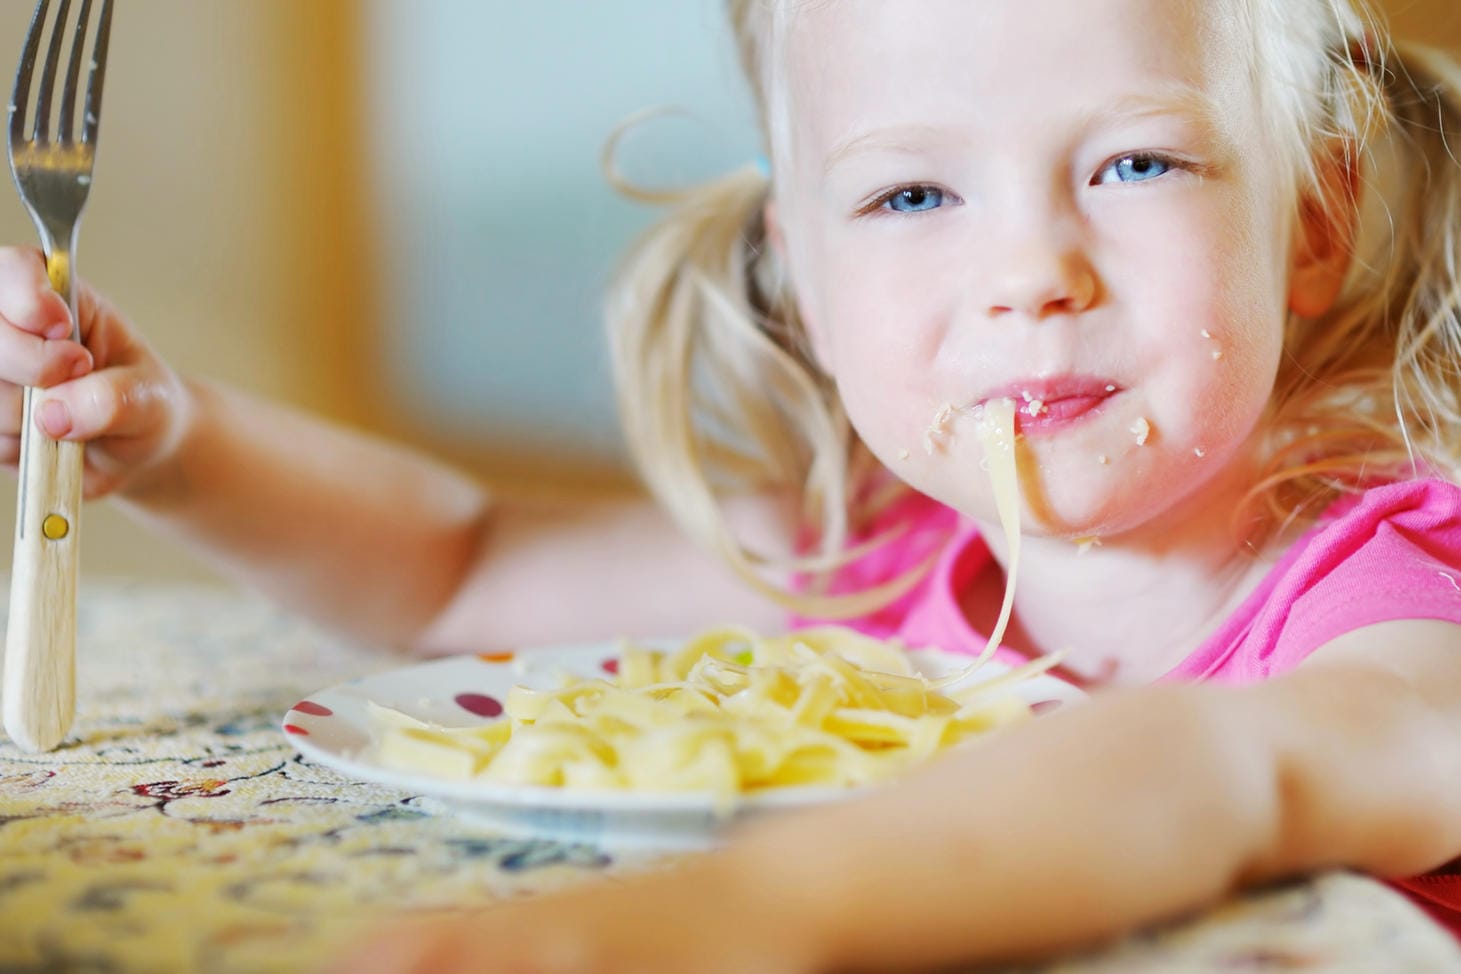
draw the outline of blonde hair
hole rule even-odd
[[[1360,216],[1349,275],[1335,305],[1318,320],[1290,319],[1285,338],[1285,356],[1269,407],[1270,444],[1264,474],[1249,494],[1248,514],[1260,533],[1311,520],[1336,496],[1381,481],[1434,473],[1455,478],[1461,459],[1461,136],[1461,67],[1446,54],[1416,45],[1391,43],[1373,11],[1347,0],[1308,0],[1302,3],[1247,0],[1255,33],[1255,68],[1264,79],[1271,130],[1291,135],[1283,155],[1293,167],[1300,199],[1319,202],[1343,187],[1325,186],[1318,159],[1337,150],[1360,175]]]
[[[1434,51],[1389,45],[1374,15],[1349,0],[1238,0],[1254,39],[1253,67],[1270,130],[1290,135],[1279,151],[1292,170],[1295,200],[1329,200],[1320,153],[1337,151],[1363,169],[1368,218],[1360,223],[1353,269],[1337,303],[1322,319],[1289,321],[1285,356],[1269,409],[1267,466],[1243,514],[1252,536],[1315,516],[1336,493],[1425,468],[1451,474],[1461,457],[1461,167],[1447,140],[1461,124],[1461,69]],[[751,583],[784,604],[812,615],[849,615],[869,611],[918,581],[915,572],[849,599],[790,593],[765,577],[765,568],[834,569],[862,549],[848,550],[888,500],[887,475],[856,438],[830,380],[811,356],[790,284],[767,240],[763,216],[772,186],[768,175],[750,165],[709,183],[678,194],[622,187],[633,198],[673,207],[633,248],[608,296],[607,315],[619,406],[628,446],[650,490],[692,538],[719,554]],[[726,0],[773,160],[786,151],[787,102],[776,69],[791,0]],[[807,558],[781,562],[743,546],[728,525],[722,498],[745,492],[773,492],[796,499]]]

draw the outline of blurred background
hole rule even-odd
[[[80,239],[77,271],[112,297],[179,371],[207,375],[429,449],[512,488],[528,484],[572,492],[627,489],[632,483],[618,440],[598,313],[599,295],[624,247],[656,214],[617,198],[604,181],[600,152],[617,127],[647,107],[680,109],[634,127],[624,140],[619,162],[632,180],[661,187],[695,181],[748,163],[759,149],[720,0],[643,0],[611,4],[582,0],[212,0],[120,0],[113,27],[97,172]],[[83,575],[209,578],[207,570],[165,540],[135,527],[104,501],[88,505],[83,524]],[[1387,0],[1383,4],[1399,34],[1461,49],[1459,0]],[[8,88],[33,4],[7,0],[0,9],[0,83]],[[35,232],[6,181],[0,192],[0,241],[30,243]],[[13,522],[14,477],[0,481],[0,525]]]

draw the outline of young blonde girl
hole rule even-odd
[[[771,629],[791,610],[958,650],[977,649],[996,616],[1007,560],[972,424],[985,403],[1010,398],[1018,408],[1025,551],[1008,651],[1023,656],[1067,649],[1067,676],[1093,688],[1092,700],[950,757],[870,797],[749,827],[727,850],[660,874],[386,933],[341,966],[348,971],[806,971],[915,968],[1045,954],[1200,907],[1242,886],[1340,864],[1395,879],[1454,928],[1457,891],[1438,867],[1461,854],[1461,496],[1448,479],[1460,461],[1461,170],[1447,137],[1461,122],[1461,71],[1435,52],[1392,48],[1373,19],[1346,0],[989,0],[729,0],[730,12],[761,110],[773,177],[750,167],[686,198],[636,252],[610,302],[625,429],[658,503],[563,511],[495,502],[476,483],[417,457],[171,372],[120,316],[82,288],[82,345],[64,340],[66,316],[33,251],[0,252],[0,377],[46,388],[36,421],[47,434],[88,441],[88,485],[215,556],[227,571],[343,628],[431,653],[678,629],[731,619]],[[11,433],[18,431],[18,390],[7,386]]]

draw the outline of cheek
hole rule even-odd
[[[1171,431],[1198,435],[1205,429],[1212,436],[1246,434],[1266,406],[1281,357],[1285,314],[1283,259],[1278,228],[1257,218],[1265,212],[1250,202],[1232,198],[1224,207],[1199,210],[1187,225],[1167,238],[1193,242],[1190,251],[1169,251],[1142,286],[1163,292],[1146,306],[1166,310],[1162,315],[1142,315],[1152,355],[1146,364],[1156,382],[1153,393],[1158,405],[1165,404],[1170,420],[1193,429]],[[1247,222],[1236,214],[1250,214]]]
[[[1211,339],[1204,342],[1208,366],[1213,366],[1218,380],[1216,409],[1240,410],[1248,423],[1262,411],[1270,397],[1282,354],[1286,314],[1281,257],[1272,243],[1252,234],[1240,238],[1239,251],[1228,255],[1215,279],[1219,287],[1213,298],[1214,313]]]
[[[938,415],[945,406],[963,406],[972,395],[971,378],[980,367],[966,344],[948,341],[953,313],[940,301],[938,288],[900,286],[897,278],[870,267],[864,274],[852,266],[842,280],[831,282],[823,344],[825,366],[835,379],[847,416],[866,445],[885,463],[907,471],[908,461],[927,456],[928,435],[938,435]]]
[[[1200,449],[1210,452],[1215,448],[1234,447],[1248,438],[1266,409],[1281,355],[1280,322],[1270,320],[1255,328],[1260,319],[1250,318],[1240,327],[1232,327],[1234,320],[1230,317],[1213,322],[1212,339],[1198,339],[1171,357],[1169,367],[1155,377],[1149,390],[1153,416],[1163,434],[1184,449]]]

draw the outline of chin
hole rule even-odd
[[[1077,541],[1092,538],[1111,539],[1147,528],[1179,511],[1211,483],[1216,466],[1177,462],[1174,457],[1164,457],[1154,452],[1149,457],[1116,459],[1098,471],[1049,469],[1021,474],[1022,532],[1029,536]],[[992,501],[986,503],[991,519],[998,521]]]

